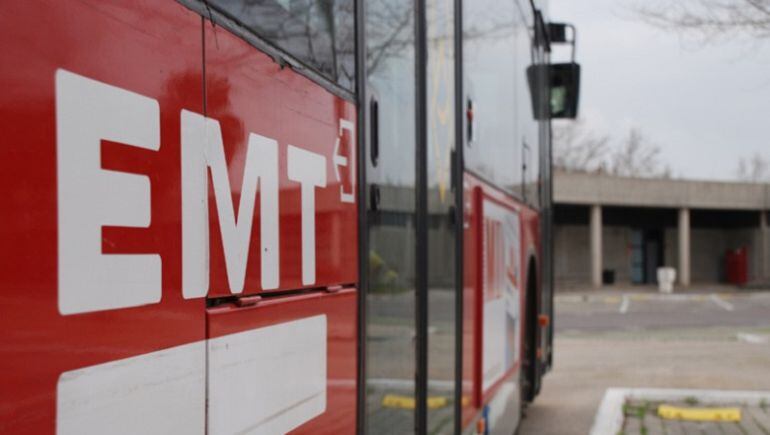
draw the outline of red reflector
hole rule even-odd
[[[538,316],[538,322],[541,327],[545,327],[549,325],[550,321],[550,319],[548,315],[547,315],[542,314]]]

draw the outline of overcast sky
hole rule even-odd
[[[619,138],[630,126],[636,126],[662,150],[662,160],[672,168],[674,176],[701,179],[735,179],[738,158],[760,152],[766,159],[770,157],[770,42],[763,44],[743,38],[705,45],[650,26],[635,18],[630,8],[635,0],[551,0],[549,7],[551,20],[570,22],[578,27],[577,59],[582,66],[580,114],[592,128]]]

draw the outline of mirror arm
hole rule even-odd
[[[576,52],[576,28],[574,25],[570,24],[566,24],[567,27],[571,29],[572,33],[572,38],[570,42],[572,48],[571,53],[571,62],[575,64]]]

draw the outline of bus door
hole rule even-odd
[[[457,338],[456,317],[457,295],[455,272],[457,231],[455,197],[457,187],[453,181],[455,137],[455,18],[453,0],[429,0],[417,4],[407,0],[372,0],[365,3],[365,33],[366,93],[364,100],[367,121],[365,137],[366,184],[365,227],[368,260],[364,263],[365,285],[365,374],[363,419],[367,433],[408,433],[416,430],[431,433],[453,433],[455,429]],[[424,53],[419,53],[415,24],[425,24]],[[424,85],[417,81],[417,71],[424,66],[426,75]],[[417,12],[421,3],[425,5],[424,16]],[[427,399],[421,408],[419,398]]]
[[[457,352],[457,317],[456,240],[459,223],[456,217],[456,190],[461,188],[453,171],[456,166],[452,161],[455,157],[455,12],[453,0],[427,0],[425,21],[426,27],[427,71],[425,95],[426,99],[426,119],[427,233],[427,329],[425,336],[427,343],[427,433],[446,434],[455,432],[456,398]]]
[[[368,249],[363,255],[365,327],[365,373],[362,415],[366,433],[411,433],[415,428],[416,338],[416,280],[418,272],[416,258],[416,103],[415,6],[411,0],[372,0],[365,3],[365,65],[366,95],[362,98],[367,118],[364,158],[366,162],[365,208],[366,228],[362,229],[362,236],[366,237]]]

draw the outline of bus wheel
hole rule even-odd
[[[538,313],[537,298],[537,283],[536,270],[534,261],[530,261],[528,269],[526,293],[526,308],[524,312],[525,320],[525,335],[523,350],[521,370],[522,386],[521,384],[522,398],[524,403],[532,402],[538,392],[538,360],[537,356],[538,334],[538,328],[537,317]]]

